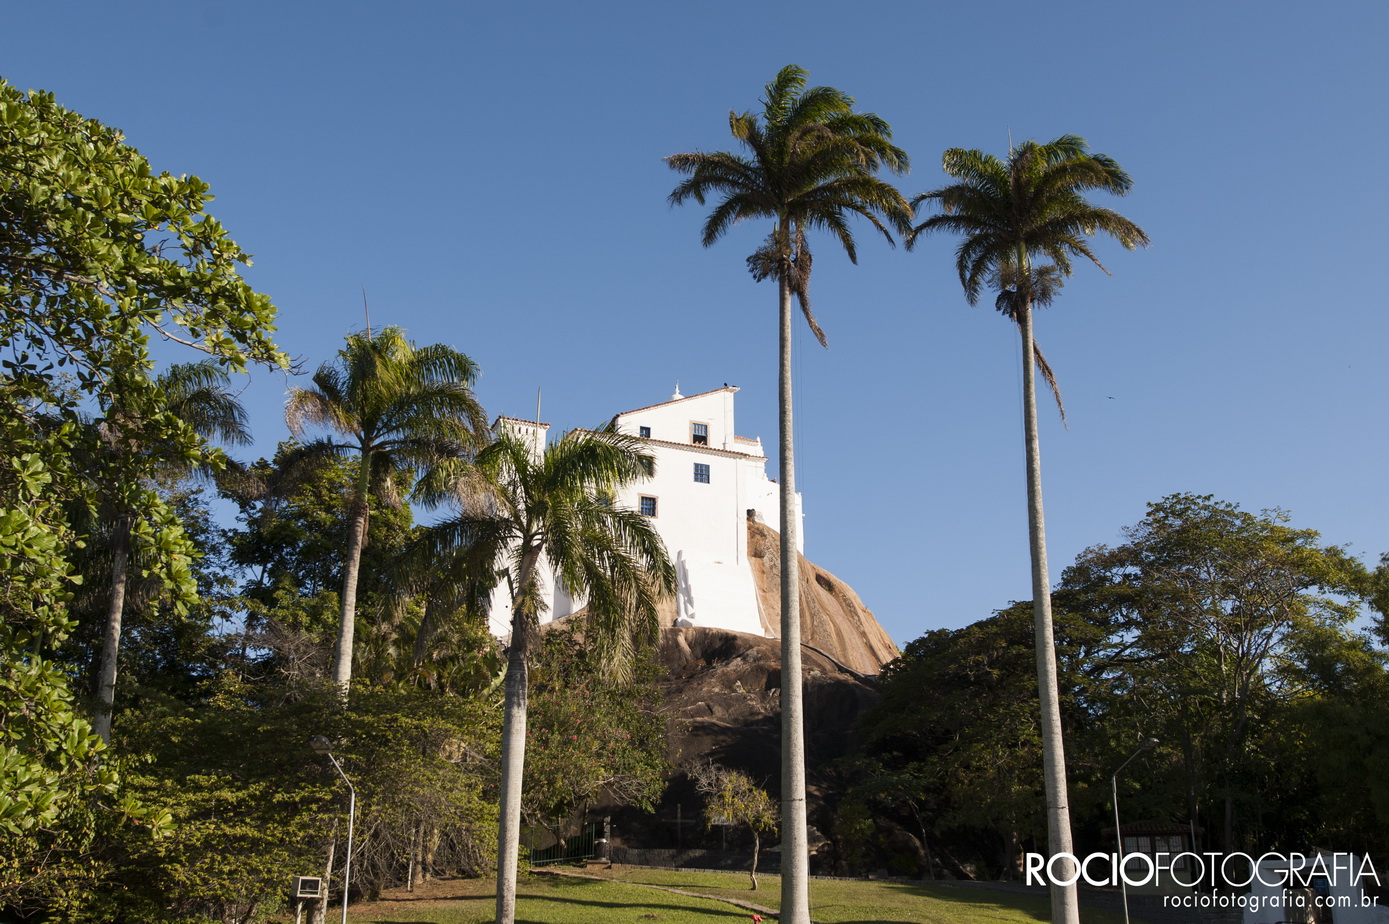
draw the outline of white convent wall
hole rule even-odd
[[[678,572],[677,624],[707,626],[763,635],[765,625],[776,625],[777,613],[764,620],[747,553],[747,520],[749,512],[768,525],[779,529],[779,486],[766,477],[766,461],[760,441],[734,435],[734,397],[737,387],[728,386],[688,397],[677,393],[667,402],[617,414],[611,421],[620,432],[642,438],[655,461],[654,477],[621,491],[615,502],[635,510],[654,508],[653,521]],[[565,617],[582,606],[553,584],[548,567],[541,583],[549,610],[542,621]],[[509,633],[510,595],[503,586],[493,593],[491,623],[494,634]],[[498,421],[516,432],[535,437],[541,447],[549,425],[506,419]],[[804,530],[798,530],[798,551],[804,551]],[[796,516],[803,518],[800,495],[796,497]]]

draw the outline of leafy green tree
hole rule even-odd
[[[1012,876],[1021,871],[1023,843],[1046,833],[1045,805],[1040,799],[1042,742],[1037,722],[1038,698],[1030,603],[1015,603],[990,617],[958,630],[934,630],[911,642],[883,673],[883,699],[863,720],[864,755],[871,763],[855,788],[855,794],[898,815],[903,805],[911,811],[923,836],[967,846],[1002,875]],[[1108,661],[1109,630],[1105,621],[1074,614],[1062,605],[1057,612],[1057,644],[1063,720],[1067,733],[1085,728],[1096,719],[1088,697],[1104,675]]]
[[[66,609],[77,577],[65,557],[66,546],[74,540],[64,524],[62,507],[53,496],[76,479],[45,464],[38,452],[11,459],[0,470],[0,492],[8,500],[0,517],[0,640],[6,655],[0,662],[0,911],[22,912],[71,903],[88,879],[85,873],[87,851],[106,814],[153,822],[162,829],[166,819],[123,800],[118,769],[103,758],[104,744],[73,705],[63,668],[49,653],[64,641],[74,624]]]
[[[588,598],[586,632],[605,660],[655,636],[658,599],[675,591],[675,573],[659,536],[647,518],[611,502],[619,487],[649,477],[654,463],[637,439],[606,431],[572,431],[540,452],[527,441],[504,432],[478,454],[475,465],[464,463],[437,469],[426,483],[430,499],[451,499],[460,512],[432,528],[432,543],[440,560],[464,558],[504,572],[513,605],[505,684],[498,848],[497,923],[510,924],[515,920],[515,896],[526,745],[530,662],[537,632],[540,603],[537,582],[544,563],[572,594]]]
[[[152,405],[134,407],[122,396],[116,396],[106,411],[100,438],[112,455],[148,456],[139,463],[153,472],[185,472],[191,469],[185,460],[163,461],[161,445],[140,444],[126,434],[138,429],[145,416],[168,414],[190,426],[200,439],[244,446],[251,441],[245,412],[230,388],[227,372],[212,361],[174,365],[156,378]],[[133,551],[138,558],[142,548],[132,548],[138,538],[152,539],[132,508],[122,504],[118,496],[107,506],[110,579],[96,687],[95,731],[108,743],[110,739],[116,690],[117,668]],[[224,461],[214,456],[208,463],[220,466]]]
[[[121,715],[148,697],[170,696],[184,700],[198,696],[198,686],[227,666],[229,653],[236,650],[237,635],[232,631],[240,621],[242,602],[239,598],[225,532],[215,520],[206,486],[189,477],[156,484],[156,489],[197,553],[189,559],[189,569],[198,597],[179,607],[158,575],[142,575],[141,549],[132,554],[122,615],[119,680],[116,697]],[[100,662],[102,636],[110,601],[112,559],[109,538],[114,524],[109,517],[82,515],[81,505],[73,517],[74,532],[83,538],[83,547],[73,552],[73,563],[83,578],[68,607],[78,623],[60,653],[74,676],[95,677]],[[100,507],[85,514],[101,513]]]
[[[302,447],[292,441],[281,444],[272,459],[256,461],[242,477],[222,479],[223,493],[237,504],[242,527],[229,537],[232,561],[242,569],[241,596],[244,609],[243,668],[251,676],[265,678],[278,674],[310,681],[330,676],[330,657],[341,614],[340,595],[345,568],[342,552],[351,533],[351,500],[359,469],[354,459],[317,457],[311,465],[302,464]],[[390,629],[393,604],[406,608],[416,605],[412,594],[400,594],[390,578],[402,549],[408,547],[416,532],[410,505],[397,503],[408,482],[408,473],[398,473],[390,490],[368,495],[368,536],[361,553],[356,610],[376,615],[367,628],[379,642],[377,627]],[[372,673],[376,666],[367,666],[370,679],[386,680]]]
[[[969,304],[977,302],[983,284],[991,279],[1004,291],[1013,290],[1014,297],[999,301],[1020,327],[1022,345],[1029,530],[1036,631],[1036,658],[1040,685],[1050,852],[1072,853],[1065,761],[1057,686],[1043,510],[1037,422],[1032,308],[1046,279],[1038,258],[1052,261],[1051,279],[1071,274],[1071,257],[1084,257],[1104,269],[1087,240],[1096,233],[1108,234],[1128,249],[1149,242],[1141,228],[1115,211],[1092,205],[1084,196],[1093,189],[1123,196],[1131,186],[1130,178],[1110,157],[1090,153],[1084,139],[1067,135],[1043,145],[1030,140],[1011,150],[1006,163],[978,150],[948,149],[943,156],[943,170],[958,182],[916,196],[912,207],[931,205],[940,210],[913,228],[907,242],[910,248],[921,235],[943,230],[963,236],[955,264]],[[1052,889],[1053,920],[1074,924],[1078,921],[1075,887]]]
[[[753,836],[753,853],[750,868],[750,890],[758,890],[757,869],[762,834],[775,834],[778,826],[778,816],[776,802],[747,775],[739,771],[710,762],[694,768],[691,773],[698,793],[705,797],[704,819],[708,827],[723,826],[746,827]]]
[[[723,151],[676,154],[665,159],[671,168],[689,176],[668,195],[672,205],[714,197],[720,200],[703,225],[702,244],[709,247],[741,219],[771,219],[773,229],[764,244],[747,260],[755,280],[776,279],[779,299],[779,443],[782,677],[783,725],[783,919],[802,924],[808,920],[808,846],[805,815],[804,716],[801,702],[800,627],[791,365],[792,298],[798,298],[804,317],[823,346],[827,340],[810,310],[808,290],[812,261],[805,233],[813,228],[830,232],[856,263],[856,247],[847,219],[856,213],[892,242],[890,227],[904,233],[911,227],[908,202],[892,185],[874,176],[882,167],[900,174],[908,171],[908,155],[891,143],[891,127],[875,114],[853,112],[854,99],[832,87],[806,87],[808,72],[793,65],[783,68],[765,89],[762,114],[730,112],[730,130],[747,155]]]
[[[1281,510],[1253,514],[1209,497],[1183,494],[1152,503],[1144,520],[1124,530],[1124,543],[1087,549],[1065,573],[1053,595],[1062,729],[1072,751],[1072,803],[1081,851],[1107,849],[1098,832],[1113,825],[1109,778],[1145,736],[1160,738],[1159,748],[1119,778],[1125,816],[1188,823],[1207,832],[1208,847],[1257,852],[1308,843],[1333,843],[1364,851],[1380,843],[1389,825],[1389,798],[1380,784],[1381,714],[1389,702],[1386,654],[1355,628],[1361,604],[1375,589],[1366,565],[1307,530],[1291,527]],[[852,793],[886,821],[913,820],[942,863],[982,858],[992,871],[1015,866],[1019,846],[1046,830],[1042,781],[1030,603],[1018,603],[961,630],[935,630],[912,642],[884,672],[882,701],[862,722],[863,755],[845,767],[854,779]]]
[[[291,692],[263,681],[247,684],[228,674],[206,685],[200,702],[148,701],[121,742],[140,758],[127,783],[142,799],[169,807],[173,829],[158,841],[127,834],[107,839],[93,854],[105,878],[86,902],[94,919],[132,922],[262,920],[282,910],[287,876],[321,873],[323,840],[339,840],[346,830],[344,791],[333,769],[309,751],[308,737],[323,734],[334,738],[334,751],[359,792],[352,871],[354,889],[371,896],[409,876],[474,874],[492,861],[487,834],[496,816],[488,791],[495,779],[496,713],[482,697],[447,696],[428,691],[385,688],[360,680],[346,709],[332,683],[291,684]]]
[[[1298,634],[1290,659],[1291,681],[1300,692],[1287,703],[1290,730],[1297,747],[1285,757],[1287,764],[1303,771],[1308,783],[1298,795],[1309,825],[1292,843],[1334,844],[1341,849],[1374,856],[1389,839],[1389,655],[1360,634],[1339,631],[1329,626]]]
[[[1145,519],[1124,530],[1125,544],[1088,549],[1064,575],[1062,586],[1078,593],[1115,626],[1114,644],[1125,650],[1125,671],[1114,680],[1113,721],[1132,722],[1135,733],[1154,734],[1182,759],[1177,777],[1185,780],[1192,818],[1199,813],[1218,823],[1224,850],[1258,846],[1259,817],[1283,786],[1272,782],[1276,770],[1265,756],[1286,708],[1306,687],[1298,651],[1310,638],[1343,638],[1368,575],[1364,565],[1336,546],[1323,546],[1316,531],[1288,527],[1286,514],[1276,510],[1254,514],[1208,496],[1178,494],[1149,505]]]
[[[149,488],[149,458],[107,455],[82,416],[93,407],[154,405],[157,394],[148,340],[155,333],[209,355],[224,369],[243,370],[249,362],[289,365],[271,341],[274,311],[269,299],[252,291],[236,272],[249,259],[205,211],[209,187],[195,177],[157,174],[119,132],[62,108],[48,92],[23,93],[0,80],[0,356],[0,541],[0,665],[0,858],[0,906],[10,910],[57,907],[98,828],[130,818],[161,829],[164,820],[121,795],[119,773],[85,719],[74,709],[63,667],[53,659],[72,631],[71,597],[79,575],[73,566],[71,509],[90,500],[92,483],[149,526],[150,572],[166,577],[176,605],[186,605],[195,589],[185,564],[194,550],[160,496]],[[192,426],[170,413],[156,413],[130,428],[125,436],[141,445],[161,445],[163,457],[199,462],[207,453]]]
[[[353,645],[360,563],[367,536],[370,510],[368,498],[374,493],[389,499],[395,492],[400,474],[475,451],[487,430],[485,416],[471,389],[478,369],[467,356],[441,344],[417,348],[399,328],[388,327],[373,336],[370,332],[351,334],[334,364],[323,364],[313,377],[313,388],[292,390],[286,409],[287,422],[297,438],[310,427],[328,429],[342,438],[323,437],[302,445],[301,456],[305,462],[330,458],[356,458],[357,473],[349,505],[350,532],[345,550],[338,637],[334,657],[334,676],[346,696],[352,676]]]
[[[453,694],[396,685],[358,683],[350,708],[327,728],[339,741],[334,751],[358,787],[358,831],[352,866],[353,886],[374,897],[385,887],[441,876],[478,875],[492,866],[497,809],[495,799],[500,716],[490,696]]]
[[[207,185],[195,177],[155,173],[120,132],[60,107],[50,93],[23,93],[0,80],[0,259],[1,288],[0,341],[8,358],[4,364],[7,389],[72,410],[87,393],[108,396],[153,391],[148,352],[150,332],[209,353],[231,369],[242,369],[252,361],[287,366],[287,359],[272,344],[274,309],[267,297],[253,292],[236,273],[250,259],[203,210],[210,198]],[[194,447],[191,430],[162,414],[141,427],[152,437],[177,436],[169,452]],[[78,389],[63,396],[56,375],[63,370],[73,374]]]
[[[1367,590],[1368,603],[1379,614],[1375,632],[1381,643],[1389,644],[1389,553],[1383,553],[1380,559],[1379,565],[1368,579]]]
[[[531,675],[527,749],[530,755],[526,765],[523,807],[532,824],[583,817],[595,802],[610,806],[635,805],[650,812],[664,791],[670,766],[666,758],[666,724],[659,711],[659,693],[653,681],[659,669],[648,651],[638,654],[638,668],[630,680],[620,681],[606,676],[597,651],[588,648],[575,631],[547,630]]]

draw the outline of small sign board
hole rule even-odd
[[[294,877],[291,886],[291,894],[293,898],[302,899],[314,899],[321,898],[323,893],[323,882],[321,877]]]

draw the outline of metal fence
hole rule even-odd
[[[526,840],[529,851],[529,863],[533,867],[556,863],[593,859],[596,855],[595,845],[599,837],[600,824],[593,822],[582,825],[576,832],[571,828],[566,832],[565,826],[555,825],[539,825],[530,827]]]
[[[752,855],[751,850],[673,849],[613,847],[612,858],[615,863],[641,866],[713,870],[746,871],[751,867]],[[762,850],[758,862],[758,872],[777,874],[780,870],[780,851]]]

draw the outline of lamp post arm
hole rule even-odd
[[[1115,824],[1116,849],[1125,923],[1129,924],[1130,919],[1127,898],[1127,882],[1124,876],[1125,866],[1124,849],[1117,798],[1117,778],[1120,772],[1133,760],[1141,754],[1151,750],[1159,743],[1157,739],[1151,737],[1144,740],[1137,750],[1118,767],[1111,777],[1111,793]]]
[[[1150,749],[1144,748],[1139,748],[1124,761],[1116,770],[1112,776],[1115,779],[1130,762],[1142,754],[1147,752]]]
[[[1117,783],[1118,769],[1111,777],[1112,804],[1114,813],[1116,844],[1116,853],[1118,857],[1117,867],[1121,881],[1121,892],[1125,924],[1129,924],[1130,919],[1127,898],[1127,882],[1125,876],[1126,861],[1124,855],[1124,845],[1120,823],[1120,818],[1117,800]],[[1130,761],[1125,761],[1120,770]],[[1132,755],[1129,760],[1133,759]]]

